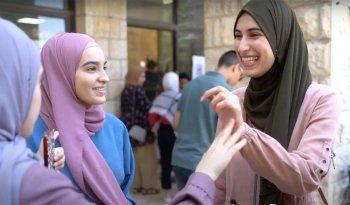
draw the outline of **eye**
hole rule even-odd
[[[257,32],[253,32],[249,35],[254,38],[258,38],[265,35],[261,34],[263,33]]]
[[[239,32],[234,32],[234,38],[236,39],[238,39],[242,38],[242,34]]]
[[[87,67],[87,71],[89,72],[96,71],[98,69],[94,66],[92,67]]]

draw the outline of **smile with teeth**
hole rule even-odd
[[[106,89],[103,87],[97,87],[92,89],[99,91],[104,91]]]
[[[243,63],[247,65],[253,64],[258,58],[259,57],[243,57],[241,58],[242,62]]]

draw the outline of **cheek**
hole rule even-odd
[[[261,46],[262,44],[261,49],[265,54],[266,55],[265,58],[266,58],[265,60],[268,68],[272,67],[273,64],[275,60],[275,57],[271,47],[268,41],[266,40],[268,39],[264,39],[260,44]]]
[[[76,93],[78,96],[78,97],[82,95],[84,95],[84,93],[88,92],[89,82],[89,76],[82,75],[78,75],[77,77],[76,75],[75,84],[75,89]]]
[[[86,96],[88,93],[86,89],[86,86],[83,81],[76,81],[75,88],[77,90],[75,90],[77,98],[82,101],[85,102]]]
[[[239,44],[237,40],[234,40],[233,48],[236,52],[237,54],[238,52],[237,53],[238,50],[238,46]]]
[[[271,49],[270,49],[266,51],[266,64],[267,64],[266,66],[268,69],[272,67],[275,61],[275,57],[274,54],[273,54]]]

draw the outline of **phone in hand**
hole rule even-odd
[[[49,129],[49,130],[45,132],[43,141],[44,157],[45,166],[49,168],[50,169],[54,169],[54,158],[55,152],[54,154],[55,143],[54,134],[55,130],[53,129]]]

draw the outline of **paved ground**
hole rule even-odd
[[[161,193],[154,195],[147,195],[145,196],[141,194],[138,194],[132,195],[137,205],[165,205],[166,203],[164,201],[164,195],[161,191]],[[176,192],[175,185],[176,184],[173,184],[173,188],[172,193],[174,193]]]
[[[157,173],[155,176],[156,178],[154,179],[158,181],[158,187],[160,191],[160,193],[155,195],[148,195],[136,194],[132,194],[132,196],[135,201],[137,205],[164,205],[166,204],[164,200],[164,194],[161,190],[160,185],[160,166],[159,163],[157,169]],[[175,177],[173,176],[172,190],[171,191],[172,195],[176,195],[174,194],[178,191],[177,190],[175,182]]]

